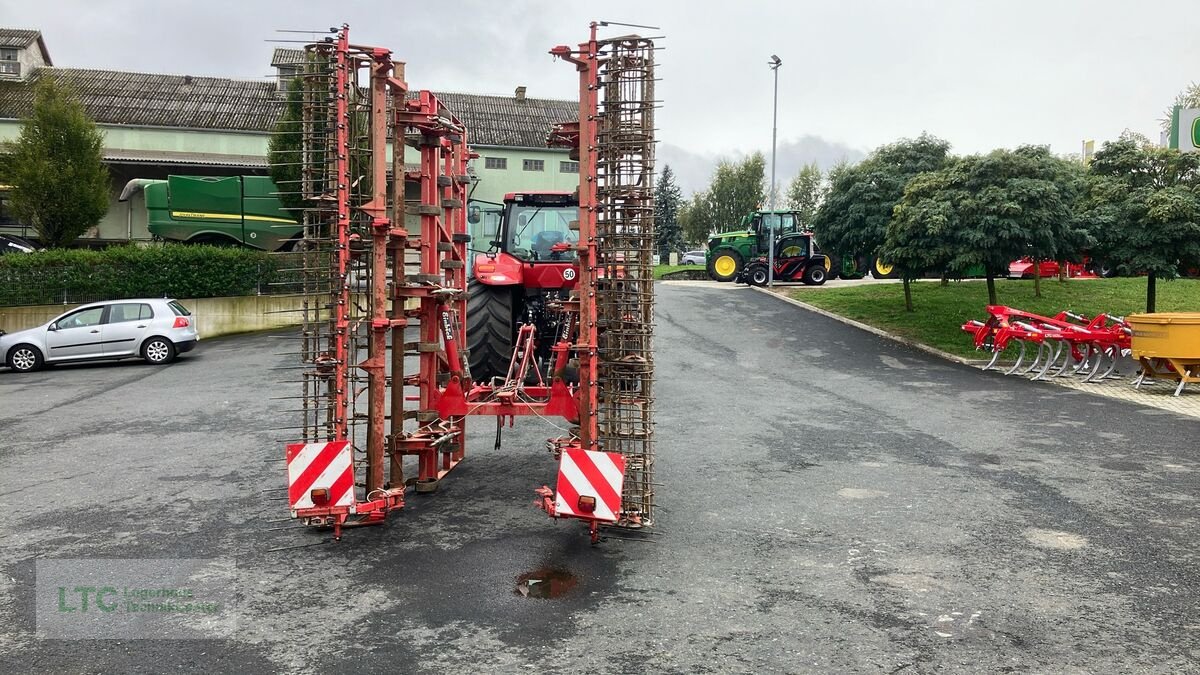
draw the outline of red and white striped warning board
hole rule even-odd
[[[352,505],[354,480],[351,449],[349,441],[289,444],[285,450],[288,467],[288,479],[289,505],[292,510],[320,507],[339,507]],[[318,494],[314,502],[314,489]]]
[[[561,456],[557,481],[555,514],[616,523],[621,511],[621,498],[624,474],[624,460],[621,454],[573,449],[565,449]]]

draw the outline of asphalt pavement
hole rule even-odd
[[[657,362],[659,516],[652,535],[591,545],[577,523],[552,521],[532,506],[534,488],[553,479],[555,466],[543,442],[560,431],[538,419],[521,419],[495,450],[493,422],[473,419],[468,458],[433,495],[416,495],[382,527],[349,530],[339,543],[286,522],[282,431],[297,387],[287,384],[290,342],[261,335],[209,340],[168,368],[125,363],[55,368],[32,375],[0,371],[0,666],[4,672],[902,672],[1200,672],[1197,511],[1200,420],[952,364],[741,287],[663,283],[658,285]],[[79,558],[116,569],[137,567],[123,559],[208,558],[231,562],[236,600],[208,639],[59,640],[39,638],[34,616],[36,559]],[[519,578],[555,578],[553,599],[522,594]]]

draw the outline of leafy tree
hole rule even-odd
[[[724,161],[719,164],[710,187],[705,194],[708,200],[712,226],[717,230],[729,230],[737,227],[744,216],[762,206],[765,194],[764,187],[765,160],[761,152],[756,152],[740,162],[733,163]]]
[[[655,189],[655,209],[656,243],[661,255],[665,261],[671,251],[678,251],[682,248],[684,235],[681,227],[679,215],[683,202],[680,188],[675,181],[674,173],[669,165],[665,165]]]
[[[1200,83],[1192,82],[1182,91],[1177,95],[1172,103],[1164,112],[1164,117],[1159,119],[1163,131],[1170,132],[1175,107],[1188,108],[1200,108]]]
[[[716,225],[713,216],[709,198],[707,192],[696,192],[690,201],[682,206],[678,217],[684,240],[690,245],[698,246],[704,244],[712,233],[716,231]]]
[[[1084,243],[1083,236],[1076,230],[1074,209],[1079,183],[1066,178],[1066,163],[1050,154],[1047,148],[1026,146],[1013,150],[997,150],[988,154],[963,158],[952,168],[954,185],[961,198],[956,206],[959,222],[953,256],[948,265],[950,274],[961,275],[970,267],[982,265],[986,274],[990,304],[996,304],[995,275],[1006,273],[1011,261],[1026,256],[1043,259],[1057,259],[1062,252],[1073,256]]]
[[[301,195],[302,187],[303,135],[302,116],[303,78],[297,77],[292,80],[288,87],[287,99],[280,118],[269,141],[268,152],[269,172],[280,193],[279,198],[284,208],[289,210],[298,220],[305,203]]]
[[[964,196],[954,184],[954,175],[948,170],[919,174],[910,180],[888,226],[880,255],[893,264],[903,280],[906,311],[914,311],[911,294],[911,281],[933,270],[946,270],[955,254],[956,234],[959,227],[959,214],[954,206]]]
[[[1096,242],[1096,253],[1124,274],[1147,274],[1146,312],[1155,312],[1157,278],[1171,279],[1178,275],[1180,266],[1200,264],[1200,155],[1180,153],[1176,150],[1142,146],[1128,138],[1105,144],[1096,154],[1090,167],[1091,178],[1084,202],[1085,216]]]
[[[43,244],[49,248],[61,247],[70,243],[100,221],[108,210],[110,185],[109,171],[102,161],[103,134],[88,116],[82,104],[71,91],[47,75],[39,79],[35,89],[32,117],[24,121],[19,137],[11,145],[11,155],[7,161],[6,178],[13,186],[10,196],[11,210],[20,219],[30,223],[36,229]]]
[[[820,204],[825,192],[822,173],[817,164],[813,162],[803,166],[790,183],[787,189],[786,203],[788,208],[799,212],[801,222],[810,227],[817,209]]]
[[[889,222],[909,180],[920,173],[941,169],[948,159],[949,143],[926,133],[915,139],[904,139],[896,143],[878,148],[866,160],[856,165],[830,171],[830,186],[811,224],[824,249],[840,254],[876,257],[884,243]]]

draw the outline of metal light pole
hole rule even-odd
[[[773,113],[772,148],[771,179],[769,197],[769,211],[775,211],[776,152],[777,124],[778,94],[778,70],[782,63],[781,59],[776,55],[772,55],[769,65],[774,75],[774,92]],[[774,214],[769,214],[768,267],[768,287],[773,287],[774,257],[774,247],[775,225]]]

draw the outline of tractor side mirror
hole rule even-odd
[[[481,219],[481,210],[478,205],[474,205],[468,208],[467,219],[470,224],[478,224]]]

